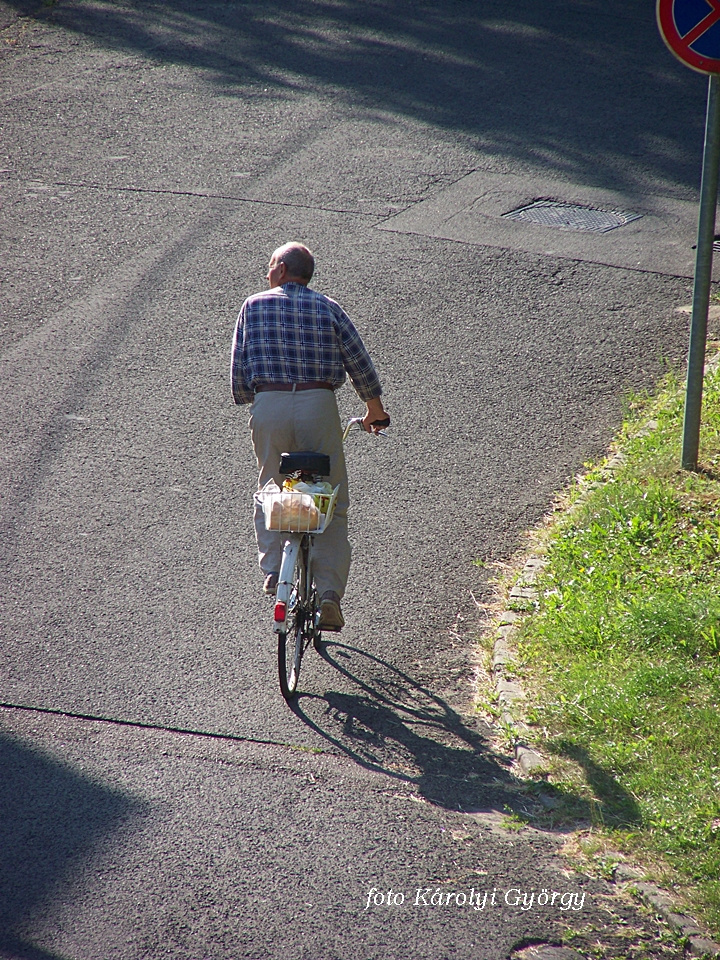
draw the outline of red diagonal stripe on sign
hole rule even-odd
[[[690,31],[682,38],[685,43],[689,48],[695,41],[720,20],[720,0],[705,0],[714,10],[702,20]]]

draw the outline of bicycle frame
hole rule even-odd
[[[305,597],[301,598],[301,603],[306,603],[312,586],[312,557],[313,535],[309,533],[286,533],[283,548],[283,557],[276,592],[276,600],[274,612],[274,629],[277,634],[287,632],[288,612],[294,580],[295,567],[299,550],[303,548],[307,550]],[[363,418],[358,417],[349,419],[343,433],[343,443],[346,439],[354,426],[362,428]],[[388,436],[383,428],[376,431],[375,436]]]
[[[311,535],[305,533],[301,534],[287,533],[284,541],[281,567],[276,592],[276,600],[274,612],[274,631],[278,633],[287,631],[288,613],[291,608],[292,598],[291,594],[294,584],[294,574],[298,556],[301,550],[305,550],[307,555],[304,565],[306,582],[303,586],[304,596],[298,598],[300,603],[306,603],[312,584],[312,551],[313,539]]]
[[[320,638],[320,619],[313,575],[312,556],[315,535],[322,535],[327,523],[332,522],[333,510],[339,487],[335,487],[331,498],[324,493],[326,522],[317,521],[317,530],[307,529],[296,532],[298,524],[297,516],[292,520],[286,515],[283,522],[282,508],[276,521],[283,538],[282,560],[276,588],[273,620],[275,633],[278,638],[278,666],[281,690],[287,702],[295,695],[304,651],[311,643],[319,650]],[[261,500],[264,489],[257,494],[266,509],[265,518],[268,529],[272,529],[274,508],[279,505],[280,491],[275,488],[266,492],[267,500]],[[348,423],[343,435],[345,441],[353,425],[362,428],[363,418],[353,418]],[[389,418],[385,421],[377,421],[373,426],[378,428],[389,424]],[[383,430],[374,430],[375,435],[386,436]],[[309,458],[322,456],[311,453],[304,455]],[[297,493],[302,498],[308,495]]]
[[[280,575],[276,591],[276,600],[274,612],[274,627],[278,640],[278,667],[281,690],[287,702],[295,695],[303,656],[308,646],[312,643],[317,647],[320,636],[318,626],[319,615],[312,575],[312,535],[306,534],[290,534],[285,539]]]

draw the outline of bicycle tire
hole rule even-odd
[[[286,630],[278,632],[278,672],[281,691],[286,701],[291,700],[296,694],[306,634],[307,572],[307,550],[302,547],[296,553],[287,607]]]

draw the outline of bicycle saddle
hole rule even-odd
[[[286,475],[299,471],[319,476],[330,476],[330,456],[313,452],[293,452],[281,454],[280,473]]]

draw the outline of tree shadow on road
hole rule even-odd
[[[558,830],[574,828],[580,822],[601,819],[617,822],[620,808],[624,825],[637,824],[641,818],[636,804],[607,772],[595,767],[589,785],[601,787],[590,801],[566,788],[552,787],[541,781],[520,780],[515,774],[511,760],[493,747],[488,730],[480,720],[462,716],[440,697],[391,664],[360,649],[337,642],[324,642],[322,655],[357,691],[349,694],[328,689],[324,695],[300,694],[291,709],[312,730],[362,767],[385,774],[413,789],[419,798],[445,808],[470,813],[495,811],[513,814],[516,818]],[[559,807],[571,815],[568,820],[558,815]],[[555,814],[545,817],[548,802]],[[321,713],[316,708],[324,701]]]
[[[21,960],[64,960],[57,955],[28,940],[24,932],[29,921],[47,911],[50,902],[62,899],[62,891],[79,875],[82,862],[113,845],[118,833],[142,813],[142,806],[135,798],[120,790],[97,782],[14,736],[0,732],[0,889],[0,953]]]
[[[403,117],[472,138],[484,153],[537,166],[574,181],[631,192],[638,177],[666,181],[695,191],[702,147],[703,87],[699,78],[676,63],[664,47],[649,5],[621,0],[586,0],[581,4],[545,3],[447,0],[443,3],[351,0],[338,3],[274,0],[273,4],[258,2],[114,2],[61,0],[31,4],[26,0],[5,0],[22,13],[50,19],[53,25],[87,38],[105,48],[135,54],[161,64],[177,64],[201,72],[224,96],[296,103],[303,94],[322,95],[388,123]]]

